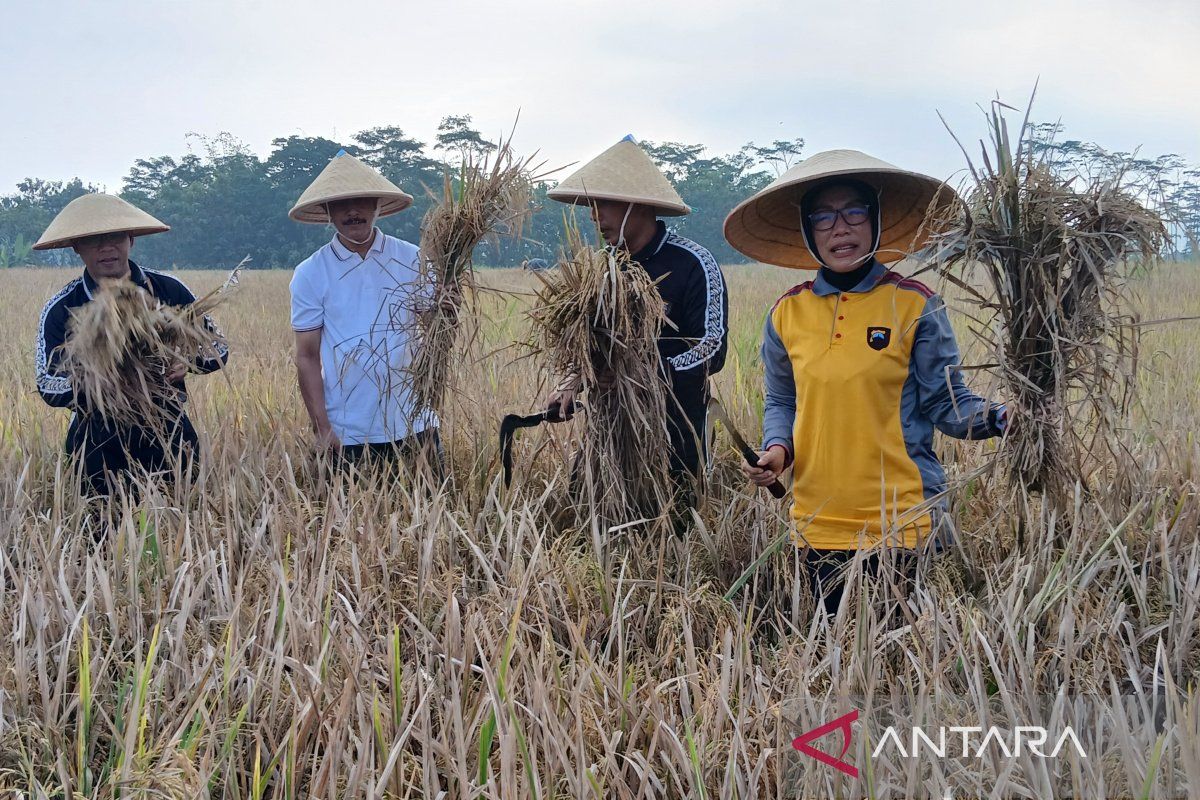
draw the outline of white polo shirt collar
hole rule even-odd
[[[330,243],[333,254],[340,261],[345,261],[358,258],[358,254],[343,245],[336,231]],[[361,260],[383,253],[385,236],[379,228],[375,226],[373,240],[366,257]]]

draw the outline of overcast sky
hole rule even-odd
[[[706,144],[714,152],[732,151],[749,141],[804,137],[808,154],[831,148],[854,147],[903,166],[946,178],[965,163],[937,112],[970,144],[986,133],[979,107],[996,95],[1023,108],[1036,80],[1041,80],[1033,118],[1064,121],[1067,136],[1152,155],[1173,152],[1200,163],[1200,4],[1193,0],[1050,0],[997,3],[756,0],[664,2],[531,0],[410,2],[267,0],[13,2],[2,0],[0,111],[0,193],[10,193],[21,178],[84,179],[116,190],[135,158],[187,152],[186,134],[230,132],[265,156],[272,138],[294,134],[342,137],[368,127],[392,124],[427,142],[445,114],[471,114],[484,133],[496,137],[521,113],[514,144],[524,153],[537,149],[553,165],[587,159],[623,136]]]

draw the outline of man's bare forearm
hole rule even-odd
[[[297,357],[297,370],[300,392],[314,430],[317,434],[330,430],[330,424],[325,403],[325,399],[320,358],[302,357]]]

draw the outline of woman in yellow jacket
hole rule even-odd
[[[959,352],[943,301],[922,283],[901,276],[885,267],[923,245],[922,222],[931,203],[952,203],[954,194],[933,178],[903,170],[857,151],[837,150],[814,155],[735,208],[725,222],[725,236],[735,248],[758,261],[791,268],[816,270],[816,275],[785,293],[773,306],[765,323],[762,353],[765,375],[763,452],[757,466],[743,469],[758,486],[772,482],[789,466],[793,467],[792,514],[806,559],[812,591],[832,613],[841,601],[842,572],[857,550],[873,549],[863,561],[870,572],[879,570],[881,548],[894,547],[909,555],[931,542],[938,548],[947,545],[948,525],[943,522],[945,474],[933,450],[933,429],[957,438],[982,439],[1003,434],[1006,422],[1005,408],[977,396],[964,385],[959,369]]]

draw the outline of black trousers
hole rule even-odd
[[[809,579],[809,584],[812,595],[828,615],[836,614],[843,597],[847,572],[852,567],[857,550],[817,550],[809,548],[804,551],[804,567]],[[863,559],[860,565],[864,576],[876,579],[883,577],[905,586],[910,585],[916,576],[917,552],[907,550],[893,550],[881,556],[878,551],[874,551]]]
[[[438,428],[433,427],[393,442],[345,445],[341,448],[339,463],[342,468],[354,467],[360,469],[388,468],[393,469],[402,465],[412,469],[423,456],[431,470],[434,478],[440,481],[445,477],[445,459]]]
[[[199,441],[195,429],[186,414],[180,414],[163,435],[142,427],[117,426],[91,415],[78,414],[73,418],[67,433],[65,448],[81,467],[85,493],[94,496],[109,496],[118,485],[129,487],[135,469],[153,473],[171,474],[176,462],[182,460],[185,472],[190,472],[199,451]]]
[[[707,407],[709,396],[706,378],[702,375],[674,379],[671,385],[671,393],[667,399],[667,428],[670,446],[670,472],[678,490],[689,505],[694,504],[697,483],[707,462]]]

